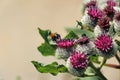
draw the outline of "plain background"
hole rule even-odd
[[[56,58],[52,57],[44,57],[38,52],[37,48],[43,41],[43,40],[39,34],[37,28],[39,27],[43,29],[50,29],[54,32],[58,32],[59,33],[64,37],[66,33],[64,29],[66,27],[71,27],[76,25],[76,20],[79,20],[81,16],[81,11],[80,11],[82,3],[83,3],[82,0],[0,0],[0,80],[15,80],[17,76],[18,77],[20,76],[22,80],[57,80],[72,80],[72,76],[68,74],[60,74],[57,76],[53,76],[49,74],[42,74],[38,73],[36,69],[34,67],[30,62],[30,61],[35,60],[45,63],[50,63],[55,60],[56,60],[60,63],[64,63],[64,61],[58,61]],[[110,80],[120,80],[120,70],[104,67],[103,69],[104,73],[109,79]],[[113,58],[108,61],[108,63],[117,63],[117,61]]]

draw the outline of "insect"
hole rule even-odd
[[[57,42],[61,40],[61,36],[57,33],[52,33],[51,30],[48,34],[53,41]]]

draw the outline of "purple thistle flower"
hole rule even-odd
[[[112,39],[109,35],[103,34],[100,36],[99,36],[95,42],[96,49],[97,47],[100,51],[105,52],[109,52],[112,48],[113,47],[112,43],[113,43]]]
[[[114,28],[117,33],[119,33],[120,31],[120,12],[119,12],[115,14],[113,22],[114,24]]]
[[[92,0],[86,4],[87,8],[92,7],[97,7],[96,2],[96,0]]]
[[[103,16],[103,17],[99,19],[97,24],[98,24],[100,28],[104,30],[108,30],[110,27],[110,25],[109,21],[110,23],[110,18],[106,16]]]
[[[89,38],[87,36],[83,36],[83,37],[78,39],[77,43],[81,45],[89,43]]]
[[[87,57],[84,53],[80,53],[76,52],[72,55],[71,54],[70,61],[71,65],[72,63],[73,68],[80,69],[85,69],[87,66],[88,60],[87,62]]]
[[[116,21],[120,21],[120,12],[119,12],[115,14],[114,18]]]
[[[117,6],[118,5],[117,2],[116,2],[113,0],[108,0],[107,3],[108,6]]]
[[[60,48],[70,48],[74,46],[74,41],[70,39],[66,39],[62,40],[61,39],[58,43],[57,41],[57,46]]]
[[[113,7],[114,6],[106,6],[103,10],[104,14],[106,15],[112,20],[115,13],[115,11]]]
[[[95,7],[92,7],[88,8],[88,15],[92,16],[91,17],[91,18],[96,19],[98,19],[102,17],[102,11],[99,9]]]

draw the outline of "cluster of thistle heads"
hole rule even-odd
[[[69,72],[72,74],[76,76],[81,76],[84,72],[88,66],[89,62],[89,60],[90,56],[95,54],[103,57],[107,59],[108,59],[114,56],[117,52],[117,46],[114,40],[114,36],[110,36],[109,30],[111,27],[112,26],[114,30],[115,33],[119,34],[120,30],[120,12],[119,5],[116,1],[112,0],[105,0],[105,3],[101,5],[105,5],[102,8],[98,6],[97,0],[90,0],[90,1],[86,3],[86,6],[84,14],[82,18],[81,17],[81,22],[83,26],[84,27],[88,27],[86,28],[93,31],[95,35],[94,39],[90,39],[86,34],[82,34],[82,36],[77,39],[62,39],[60,35],[59,34],[55,34],[51,33],[50,36],[52,40],[56,43],[57,47],[55,55],[58,59],[62,59],[66,61],[66,67],[67,67]],[[94,53],[95,52],[97,53]]]

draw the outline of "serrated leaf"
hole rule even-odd
[[[39,33],[42,37],[44,40],[44,41],[48,43],[49,42],[47,38],[48,36],[48,32],[51,30],[43,30],[39,28],[38,27]]]
[[[56,48],[56,46],[51,45],[47,43],[44,43],[38,47],[38,49],[41,53],[43,56],[51,56],[49,55],[54,56]]]
[[[71,30],[65,38],[66,39],[74,39],[78,38],[78,35],[77,35],[72,31]]]
[[[43,63],[39,63],[36,61],[32,61],[33,64],[40,73],[49,73],[55,76],[59,73],[63,73],[68,72],[66,67],[63,65],[58,65],[58,63],[57,62],[53,62],[53,63],[46,65],[41,64]]]
[[[93,38],[95,36],[94,33],[88,30],[84,29],[77,28],[73,27],[75,28],[66,28],[67,33],[68,32],[72,30],[75,34],[79,35],[86,34],[88,37]]]
[[[102,80],[100,77],[96,76],[92,76],[90,77],[85,77],[77,79],[78,80]]]

